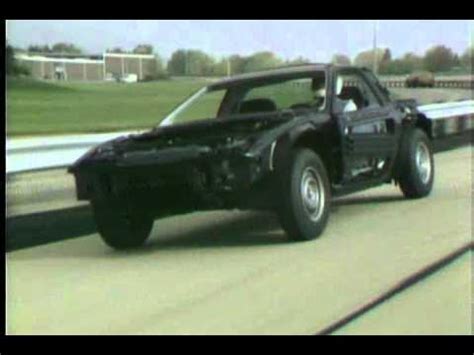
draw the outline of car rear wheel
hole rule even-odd
[[[291,239],[299,241],[309,240],[317,238],[323,231],[327,223],[329,215],[330,199],[331,201],[329,182],[324,164],[321,159],[316,153],[309,149],[296,149],[292,154],[289,164],[280,171],[279,181],[281,194],[278,198],[277,208],[277,212],[281,225]]]
[[[401,189],[404,195],[409,198],[420,198],[426,196],[431,192],[434,180],[434,161],[430,141],[425,132],[420,129],[409,129],[402,139],[399,155],[399,176],[398,180]]]
[[[125,210],[106,205],[93,204],[94,217],[98,231],[103,241],[112,248],[119,250],[134,248],[141,246],[148,238],[153,225],[153,218],[142,213],[132,213]]]

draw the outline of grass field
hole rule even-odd
[[[9,79],[7,83],[7,136],[106,132],[133,129],[142,129],[151,127],[159,123],[161,119],[186,97],[202,86],[208,84],[209,80],[201,79],[184,79],[132,84],[102,83],[52,83],[36,81],[29,79]],[[391,89],[394,98],[417,98],[421,104],[443,101],[453,101],[463,99],[472,99],[472,91],[459,89]],[[206,112],[207,107],[202,107],[202,112]]]
[[[202,80],[174,80],[156,82],[142,83],[132,85],[112,83],[51,83],[28,80],[8,80],[7,85],[7,135],[14,135],[53,134],[83,132],[104,132],[140,128],[147,128],[157,124],[175,106],[186,97],[206,83]]]

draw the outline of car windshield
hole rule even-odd
[[[326,79],[324,71],[317,71],[309,74],[283,78],[279,78],[252,80],[226,85],[204,87],[192,95],[175,109],[161,122],[160,126],[180,124],[194,121],[232,117],[243,115],[276,112],[284,110],[303,110],[322,111],[326,106]]]

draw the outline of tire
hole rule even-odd
[[[425,132],[420,129],[415,128],[411,128],[403,135],[399,153],[398,168],[399,172],[398,181],[403,194],[408,198],[419,198],[427,196],[431,192],[434,180],[434,163],[432,150],[430,141]]]
[[[290,239],[297,241],[304,241],[314,239],[321,235],[328,221],[331,197],[329,181],[325,167],[321,159],[316,153],[309,149],[296,149],[291,154],[287,165],[283,167],[279,174],[279,188],[280,194],[278,198],[277,208],[277,212],[281,225],[288,235]]]
[[[119,250],[135,248],[143,245],[148,238],[153,225],[153,218],[139,213],[131,214],[122,209],[111,208],[110,206],[100,205],[93,204],[94,217],[98,231],[102,239],[109,247]]]

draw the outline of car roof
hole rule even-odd
[[[314,63],[310,64],[307,64],[288,66],[249,73],[235,75],[218,81],[207,86],[210,90],[214,90],[231,86],[243,84],[247,82],[258,81],[266,79],[275,79],[281,77],[291,76],[297,74],[301,74],[310,73],[316,71],[324,71],[330,67],[336,65],[329,64]]]

